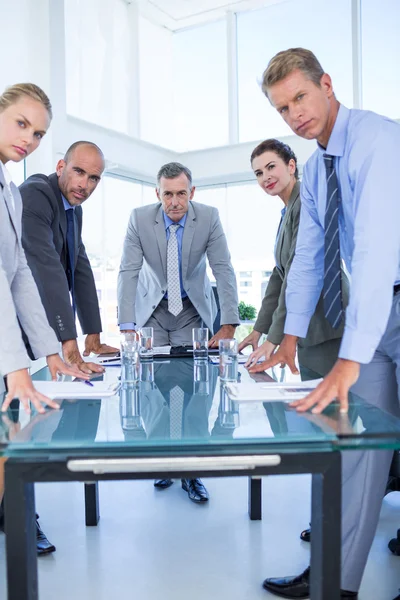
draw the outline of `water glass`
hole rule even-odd
[[[193,355],[195,360],[208,360],[208,334],[209,336],[208,328],[192,328],[193,348]]]
[[[140,382],[147,383],[154,383],[154,363],[155,362],[151,361],[140,362]]]
[[[236,382],[238,374],[238,344],[236,339],[224,339],[219,341],[219,354],[220,360],[219,364],[220,380],[224,382]]]
[[[193,379],[194,383],[193,388],[193,393],[199,395],[209,395],[209,366],[207,361],[194,359],[194,366]]]
[[[135,333],[128,332],[121,334],[121,382],[123,383],[132,384],[137,382],[139,378],[139,344]]]
[[[140,331],[140,357],[143,361],[143,359],[152,359],[154,354],[153,347],[153,338],[154,334],[153,327],[143,327]]]

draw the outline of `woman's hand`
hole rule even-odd
[[[267,340],[253,352],[249,356],[248,360],[245,364],[245,367],[250,367],[256,364],[260,358],[264,356],[266,361],[270,358],[274,352],[276,347],[278,346]]]
[[[10,405],[11,401],[15,398],[19,399],[27,413],[31,412],[29,401],[31,402],[39,413],[45,413],[44,405],[50,406],[52,408],[59,409],[59,405],[54,401],[37,391],[34,387],[33,383],[29,374],[28,369],[21,369],[16,371],[12,372],[7,375],[7,382],[8,392],[5,398],[1,409],[3,413],[6,412]]]

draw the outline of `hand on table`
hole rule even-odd
[[[85,341],[85,349],[82,356],[89,356],[91,352],[97,354],[107,354],[118,353],[119,349],[100,342],[100,334],[87,334]]]
[[[278,346],[267,340],[265,342],[249,355],[247,362],[245,363],[245,367],[249,368],[253,365],[256,365],[258,360],[263,356],[265,357],[265,360],[269,360],[272,355],[277,347]]]
[[[251,345],[254,352],[257,349],[259,340],[261,336],[261,333],[255,330],[254,330],[239,344],[238,349],[239,353],[240,352],[247,347]]]
[[[62,341],[62,349],[64,360],[68,365],[75,365],[79,370],[81,374],[79,376],[83,373],[87,374],[96,373],[103,373],[105,369],[101,365],[91,362],[85,362],[82,357],[79,351],[78,345],[76,339]]]
[[[321,413],[331,402],[337,398],[340,404],[340,413],[348,413],[348,393],[350,388],[358,380],[360,369],[360,364],[353,361],[342,359],[338,359],[332,369],[320,384],[309,395],[302,399],[294,401],[290,406],[294,407],[299,412],[304,412],[313,407],[312,413],[317,414]]]
[[[232,325],[222,325],[218,332],[209,340],[208,347],[211,348],[218,348],[220,339],[233,339],[235,334],[236,326]]]
[[[285,335],[277,351],[273,353],[270,357],[261,363],[250,367],[248,372],[253,373],[263,371],[273,367],[279,363],[281,367],[288,366],[293,374],[300,374],[295,364],[295,360],[297,344],[297,336]]]
[[[55,409],[59,409],[59,405],[54,401],[37,391],[34,387],[33,383],[29,374],[28,369],[21,369],[7,374],[7,383],[8,391],[1,408],[2,412],[6,412],[9,407],[11,402],[15,397],[19,399],[27,413],[31,412],[29,401],[31,402],[39,413],[44,413],[45,409],[43,404]]]

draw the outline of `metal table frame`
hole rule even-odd
[[[106,457],[99,454],[90,459],[80,455],[60,456],[56,454],[49,456],[31,453],[30,458],[13,451],[5,466],[5,509],[7,516],[5,521],[8,593],[8,600],[35,600],[39,599],[36,544],[34,482],[54,482],[81,481],[89,484],[86,488],[86,518],[98,522],[98,505],[97,482],[108,480],[128,480],[163,478],[167,475],[171,478],[250,476],[250,491],[256,492],[261,483],[260,477],[267,475],[296,474],[312,473],[312,523],[311,562],[311,600],[340,600],[341,529],[339,525],[341,521],[341,454],[337,451],[319,449],[317,444],[299,448],[293,443],[293,449],[279,450],[278,446],[265,448],[255,447],[243,454],[227,455],[220,454],[201,456],[196,452],[182,449],[177,453],[153,455],[140,457],[132,451],[131,455],[108,452]]]

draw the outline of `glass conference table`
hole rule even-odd
[[[261,475],[312,473],[311,600],[339,600],[340,576],[341,450],[400,448],[400,421],[357,398],[352,399],[348,415],[342,415],[334,404],[321,415],[298,414],[283,402],[231,402],[219,380],[217,366],[210,364],[197,365],[190,359],[171,358],[167,360],[144,362],[140,365],[140,382],[130,386],[122,385],[116,396],[100,399],[63,400],[59,411],[49,410],[43,414],[33,414],[30,418],[16,408],[2,417],[1,451],[8,459],[5,466],[6,492],[5,497],[8,600],[34,600],[38,598],[38,584],[35,527],[34,482],[81,481],[85,483],[86,524],[98,524],[98,481],[107,480],[244,476],[249,477],[249,510],[251,519],[261,518]],[[120,373],[119,367],[108,367],[103,377],[107,381],[116,381]],[[34,379],[49,379],[47,370],[43,369],[35,375]],[[251,379],[244,367],[239,367],[241,381]],[[256,381],[272,379],[268,374],[257,374]]]

